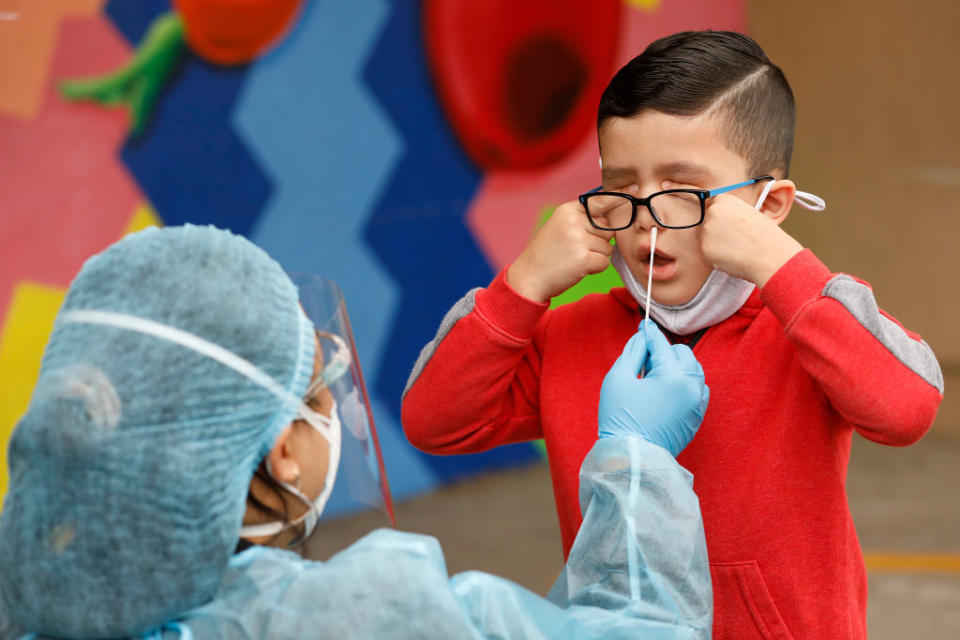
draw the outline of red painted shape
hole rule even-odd
[[[251,61],[282,36],[293,22],[301,0],[174,0],[174,7],[184,20],[187,43],[193,51],[208,61],[225,65],[246,63]]]
[[[600,184],[599,154],[595,126],[595,118],[599,97],[591,105],[591,121],[589,130],[569,148],[570,154],[555,164],[536,170],[517,171],[506,168],[488,171],[474,197],[467,212],[468,225],[494,271],[498,271],[522,252],[539,217],[545,208],[575,199],[578,194]],[[657,11],[625,10],[620,23],[614,67],[603,80],[604,87],[616,70],[638,54],[652,41],[678,31],[703,28],[744,30],[745,12],[743,0],[669,0]]]
[[[476,164],[485,169],[509,169],[539,167],[552,164],[574,149],[595,123],[597,100],[612,73],[618,42],[623,0],[597,0],[586,7],[582,3],[559,0],[488,0],[469,2],[426,0],[423,5],[425,38],[431,72],[448,118],[467,153]]]
[[[89,75],[120,66],[128,59],[131,51],[122,37],[102,16],[64,20],[50,69],[42,108],[30,122],[0,116],[0,307],[0,323],[4,318],[14,285],[22,279],[65,288],[87,258],[120,238],[134,210],[145,199],[116,153],[127,136],[127,113],[119,109],[105,109],[99,105],[66,103],[54,86],[60,78]]]

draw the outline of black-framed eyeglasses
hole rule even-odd
[[[638,198],[627,193],[602,191],[600,187],[579,196],[579,200],[587,213],[592,226],[601,230],[616,231],[628,228],[635,223],[638,206],[644,206],[649,210],[657,225],[664,228],[675,229],[691,228],[702,224],[705,216],[705,203],[708,198],[735,190],[761,181],[774,180],[773,176],[765,175],[742,182],[709,190],[693,189],[670,189],[654,193],[645,198]]]

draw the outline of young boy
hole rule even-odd
[[[653,262],[651,315],[675,342],[690,344],[702,365],[712,393],[699,434],[677,460],[696,476],[714,581],[714,638],[865,638],[866,575],[846,498],[845,478],[853,430],[880,444],[907,445],[917,441],[932,424],[944,388],[937,361],[927,345],[878,308],[871,291],[863,282],[832,272],[779,226],[788,215],[797,191],[788,176],[794,125],[794,98],[783,74],[752,39],[734,32],[679,33],[655,42],[617,73],[601,98],[598,121],[603,190],[644,198],[668,189],[711,189],[751,182],[730,192],[706,198],[679,191],[632,203],[623,198],[617,215],[604,195],[586,198],[561,205],[512,265],[504,269],[486,289],[473,289],[448,312],[435,339],[425,347],[410,377],[402,408],[407,439],[423,450],[437,454],[470,453],[517,441],[545,438],[566,554],[578,529],[577,469],[594,440],[602,378],[642,319],[653,226],[659,227]],[[547,311],[549,300],[589,274],[603,270],[611,257],[628,286]],[[691,198],[681,216],[677,198]]]

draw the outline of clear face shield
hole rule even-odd
[[[325,459],[316,461],[317,468],[327,465],[322,482],[314,490],[277,481],[284,490],[304,505],[302,509],[292,508],[289,521],[277,521],[246,525],[241,529],[240,538],[269,538],[295,528],[298,543],[306,540],[312,533],[321,513],[343,514],[372,509],[382,513],[390,524],[395,526],[395,515],[372,413],[342,293],[333,281],[317,276],[291,275],[299,290],[302,309],[314,326],[318,350],[311,382],[303,398],[293,397],[286,388],[251,362],[224,348],[191,333],[138,316],[97,310],[74,310],[63,313],[58,322],[103,325],[137,332],[180,345],[212,360],[259,385],[296,409],[295,421],[303,421],[325,441]]]
[[[384,514],[391,525],[396,526],[394,510],[371,408],[360,365],[345,304],[339,287],[331,280],[313,275],[291,273],[291,278],[299,289],[301,306],[315,327],[322,367],[309,386],[303,401],[308,410],[299,416],[323,436],[329,447],[328,465],[323,490],[313,501],[297,487],[281,483],[286,491],[300,499],[307,507],[307,512],[290,523],[276,522],[242,527],[241,536],[249,538],[277,535],[289,526],[303,525],[301,542],[309,538],[321,513],[333,516],[373,509]]]

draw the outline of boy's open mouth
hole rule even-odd
[[[652,279],[655,281],[668,279],[674,275],[677,266],[676,259],[668,254],[661,252],[658,247],[654,253],[653,258],[653,262]],[[650,269],[650,247],[641,247],[638,256],[640,264],[644,274],[648,273]]]
[[[662,266],[669,263],[673,261],[673,259],[662,256],[658,253],[655,253],[653,260],[653,264],[656,266]],[[649,263],[649,253],[646,260]]]

